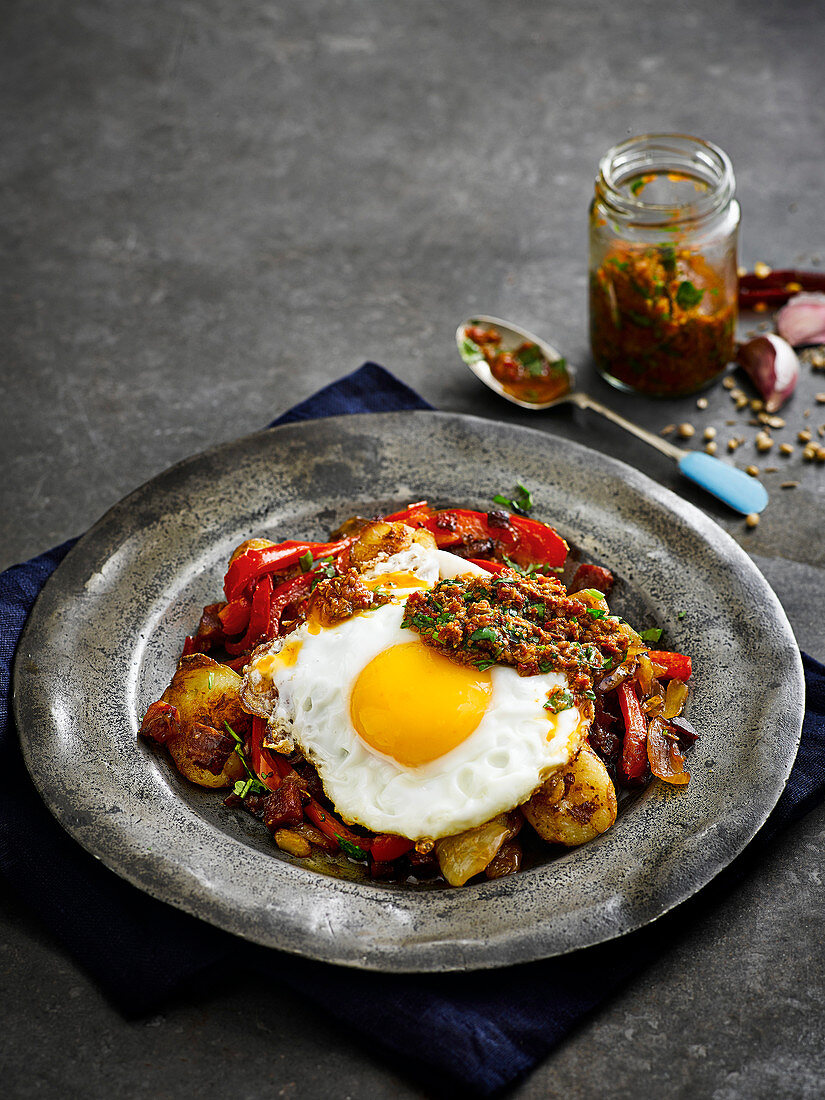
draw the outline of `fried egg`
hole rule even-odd
[[[365,570],[363,582],[393,596],[393,601],[326,628],[308,622],[254,656],[247,673],[248,690],[265,702],[271,728],[292,738],[315,767],[337,812],[346,820],[378,833],[398,834],[414,840],[439,838],[459,833],[527,800],[552,771],[572,760],[581,743],[587,723],[575,706],[554,714],[544,708],[549,690],[568,686],[565,677],[557,672],[523,678],[511,667],[495,666],[485,671],[458,664],[423,643],[415,631],[402,628],[405,598],[416,588],[431,587],[438,579],[484,571],[446,552],[415,545]]]

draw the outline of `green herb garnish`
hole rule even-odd
[[[640,634],[641,639],[646,642],[658,642],[662,636],[663,630],[662,628],[651,628],[644,631]]]
[[[343,852],[352,859],[362,862],[368,860],[368,853],[358,845],[350,841],[338,834],[335,834],[335,838]]]
[[[573,697],[567,689],[556,688],[549,694],[547,702],[544,704],[544,708],[550,710],[552,713],[557,714],[564,710],[571,708],[574,704]]]
[[[607,615],[607,611],[603,609],[595,608],[587,608],[586,611],[591,617],[598,619],[604,619]]]
[[[482,350],[475,342],[465,336],[462,341],[461,348],[461,354],[465,361],[472,362],[483,360],[484,356]]]
[[[680,620],[684,619],[686,615],[686,611],[683,610],[678,612],[678,619]]]
[[[494,628],[490,627],[482,627],[473,632],[469,639],[471,642],[480,641],[489,641],[495,643],[499,641],[498,635]]]
[[[533,504],[532,493],[522,483],[517,483],[515,495],[511,499],[503,494],[498,494],[493,497],[493,502],[507,507],[513,511],[522,513],[526,513],[532,510]]]
[[[210,672],[208,675],[208,690],[212,690],[214,686],[214,673]]]
[[[667,243],[660,246],[659,252],[662,265],[664,269],[669,275],[673,275],[676,270],[676,251],[673,245]]]
[[[234,794],[242,799],[247,797],[249,794],[258,795],[267,795],[270,793],[268,788],[259,780],[255,778],[249,778],[245,780],[239,780],[234,783],[233,790]]]
[[[698,305],[704,295],[704,290],[700,290],[689,281],[685,280],[680,283],[675,296],[676,303],[681,308],[686,310],[694,307]]]

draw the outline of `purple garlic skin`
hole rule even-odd
[[[790,344],[781,337],[767,333],[739,346],[737,353],[737,361],[747,373],[765,402],[765,410],[770,413],[778,411],[791,395],[796,387],[800,371],[799,359]]]
[[[779,335],[794,347],[825,343],[825,293],[805,293],[797,295],[790,299],[777,315],[776,322]]]

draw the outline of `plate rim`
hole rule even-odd
[[[285,948],[293,953],[357,968],[401,972],[417,972],[492,968],[563,953],[612,939],[657,920],[697,892],[739,855],[763,826],[785,786],[798,750],[804,711],[804,682],[800,654],[794,635],[778,597],[742,547],[699,508],[625,462],[547,431],[466,414],[425,410],[408,411],[349,414],[270,427],[233,440],[226,441],[177,462],[143,483],[107,510],[74,545],[41,590],[27,620],[15,657],[13,677],[13,707],[27,768],[50,811],[73,838],[116,873],[149,894],[245,938],[262,941],[247,929],[229,926],[226,921],[204,913],[203,898],[168,897],[168,889],[153,887],[142,866],[124,866],[102,846],[96,848],[65,806],[55,805],[53,789],[39,768],[31,737],[25,734],[30,712],[23,656],[40,627],[39,616],[61,581],[82,557],[111,518],[160,482],[229,450],[282,433],[302,433],[323,424],[327,429],[348,428],[390,420],[406,420],[410,415],[444,425],[457,424],[480,433],[504,428],[519,435],[526,433],[552,446],[567,448],[581,456],[595,458],[601,468],[621,479],[642,497],[679,516],[709,546],[721,542],[728,555],[732,556],[769,597],[773,614],[779,621],[792,648],[796,710],[783,716],[786,726],[796,726],[783,767],[776,777],[775,797],[754,827],[749,829],[722,865],[669,904],[658,907],[655,913],[616,931],[551,951],[525,946],[522,941],[511,937],[517,948],[504,959],[497,958],[497,951],[460,950],[449,960],[443,950],[400,963],[391,952],[335,951],[314,949],[311,944]],[[510,890],[512,882],[500,879],[498,889]],[[316,878],[327,883],[336,881],[317,874]],[[464,893],[444,891],[442,897]]]

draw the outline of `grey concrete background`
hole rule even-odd
[[[615,394],[594,376],[586,355],[586,211],[598,156],[624,136],[657,129],[696,132],[721,144],[734,158],[743,212],[742,260],[784,266],[825,267],[822,204],[825,137],[822,4],[700,0],[676,7],[652,2],[313,0],[300,5],[252,0],[6,2],[0,10],[2,297],[2,567],[81,531],[125,493],[178,459],[255,428],[369,357],[384,364],[440,408],[536,425],[619,456],[698,503],[746,547],[781,597],[803,648],[825,658],[825,466],[803,465],[801,457],[758,459],[750,443],[735,458],[782,468],[762,475],[773,499],[755,531],[679,479],[669,461],[585,414],[557,411],[537,421],[478,389],[453,352],[452,333],[459,318],[478,310],[516,319],[564,349],[594,393],[652,428],[683,419],[731,435],[732,405],[719,386],[702,412],[693,401],[652,403]],[[515,1094],[521,1097],[818,1097],[825,1094],[824,809],[820,808],[773,844],[758,869],[657,963],[581,1027]],[[6,1094],[16,1096],[423,1097],[408,1076],[283,990],[258,988],[242,976],[176,1001],[161,1017],[126,1023],[14,898],[2,898],[0,1060]],[[789,439],[802,423],[824,423],[825,374],[806,371],[787,413]]]

